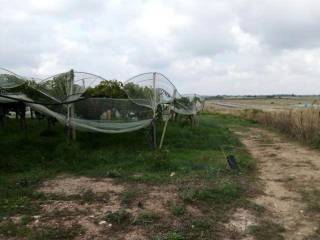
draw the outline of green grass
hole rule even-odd
[[[40,210],[38,205],[49,197],[34,191],[43,180],[54,177],[62,173],[95,177],[111,177],[118,181],[132,184],[141,183],[156,185],[173,184],[186,187],[180,194],[183,201],[202,204],[201,206],[213,207],[215,205],[225,206],[221,209],[235,206],[245,195],[255,169],[255,163],[250,156],[243,148],[238,138],[230,131],[231,127],[247,126],[251,123],[232,116],[213,114],[202,114],[200,120],[200,126],[196,128],[177,122],[169,122],[163,150],[151,151],[147,138],[147,129],[125,134],[105,134],[77,132],[77,140],[68,145],[63,127],[58,125],[51,131],[46,131],[46,121],[29,120],[27,135],[21,131],[18,122],[11,120],[0,131],[0,218],[13,216],[19,214],[24,216],[37,215]],[[228,151],[237,157],[241,172],[234,172],[229,170],[220,146],[227,146]],[[133,190],[123,193],[120,199],[124,205],[129,205],[139,194]],[[169,232],[165,239],[179,239],[179,234],[165,225],[160,227],[162,232]],[[96,201],[97,196],[88,191],[80,199],[87,202]],[[185,218],[183,206],[175,206],[172,210],[177,217]],[[161,135],[163,124],[159,123],[157,127],[158,141]],[[115,217],[115,222],[122,222],[122,215],[116,216],[112,213],[109,218]],[[101,201],[108,201],[108,196],[102,196]],[[185,236],[206,236],[202,235],[181,234]],[[184,231],[194,231],[186,226]],[[145,215],[140,222],[147,222]],[[40,237],[48,233],[39,233]],[[171,172],[175,172],[174,176],[170,177]],[[186,223],[191,222],[187,218]],[[220,210],[222,215],[224,210]],[[0,231],[4,227],[0,226]],[[170,232],[174,232],[171,237]]]
[[[108,212],[105,219],[110,222],[118,224],[124,223],[127,219],[128,221],[130,217],[130,214],[124,209],[120,209],[120,210],[113,212]]]
[[[83,233],[83,228],[79,225],[73,225],[64,229],[64,228],[57,227],[53,227],[39,228],[33,231],[32,231],[23,224],[22,223],[18,224],[9,221],[6,222],[1,224],[0,231],[0,236],[3,235],[3,236],[12,237],[27,237],[28,239],[37,240],[45,240],[49,239],[52,240],[69,239],[73,239],[81,233]]]
[[[195,199],[213,202],[218,204],[229,203],[235,200],[240,197],[241,193],[241,191],[240,186],[233,182],[234,183],[229,182],[231,183],[220,183],[219,185],[212,188],[204,188],[196,191],[195,194]]]
[[[23,236],[29,233],[28,229],[24,226],[14,223],[11,221],[7,221],[2,224],[1,223],[0,232],[0,236],[3,235],[10,237],[19,236]]]
[[[177,217],[184,215],[186,211],[185,207],[186,206],[182,204],[178,204],[174,202],[172,202],[170,207],[172,214]]]
[[[29,239],[36,240],[48,240],[46,239],[54,240],[67,239],[65,240],[73,239],[77,236],[84,231],[81,227],[80,225],[73,225],[70,227],[68,227],[64,229],[59,227],[53,227],[42,229],[37,230],[29,234]]]
[[[128,205],[137,197],[138,193],[134,190],[127,190],[121,193],[121,203],[125,205]]]
[[[175,232],[170,232],[166,234],[161,236],[157,236],[153,239],[156,240],[185,240],[185,238],[182,234]]]
[[[144,225],[151,224],[157,221],[161,217],[156,213],[148,210],[144,210],[140,212],[139,213],[135,219],[133,219],[133,224],[138,225]]]

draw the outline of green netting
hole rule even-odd
[[[136,104],[148,107],[156,111],[158,104],[166,104],[171,103],[175,100],[176,87],[172,84],[170,80],[160,73],[144,73],[131,78],[125,82],[124,88],[129,98],[133,100]]]
[[[8,91],[0,94],[0,102],[17,101],[22,101],[36,111],[48,116],[56,118],[61,123],[75,128],[80,130],[109,133],[116,133],[132,131],[148,126],[155,117],[159,105],[166,106],[177,113],[186,115],[197,114],[202,108],[202,101],[200,97],[196,95],[183,96],[177,92],[177,90],[170,80],[160,73],[144,73],[131,78],[124,83],[123,89],[128,97],[127,99],[105,98],[97,98],[85,97],[87,88],[106,79],[90,73],[78,72],[71,71],[55,75],[38,82],[18,76],[11,72],[3,70],[0,74],[0,88]]]
[[[173,107],[173,111],[179,114],[186,115],[195,115],[203,110],[204,106],[204,100],[200,95],[194,94],[188,94],[182,95],[178,93],[177,94],[176,99],[175,99]]]
[[[20,76],[19,76],[12,72],[8,70],[1,68],[0,69],[0,89],[9,89],[17,87],[22,85],[25,83],[26,79]]]

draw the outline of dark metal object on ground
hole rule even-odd
[[[226,157],[229,167],[234,170],[238,170],[239,169],[237,161],[234,155],[229,155]]]
[[[224,157],[227,161],[228,165],[230,168],[230,169],[235,170],[239,170],[239,167],[236,159],[234,155],[231,154],[227,155],[224,150],[222,146],[220,146],[222,152]]]

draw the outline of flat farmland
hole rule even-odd
[[[297,96],[295,97],[286,97],[264,98],[260,97],[254,98],[233,98],[229,97],[221,99],[212,100],[206,101],[206,107],[210,109],[210,108],[214,108],[222,110],[231,109],[258,109],[266,111],[284,110],[297,109],[303,109],[312,107],[316,108],[320,107],[320,96]]]

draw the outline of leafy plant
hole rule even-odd
[[[125,91],[124,92],[124,87],[122,82],[115,80],[105,80],[100,82],[97,86],[88,88],[84,94],[85,97],[91,97],[95,98],[99,97],[114,98],[127,98],[127,95]]]

